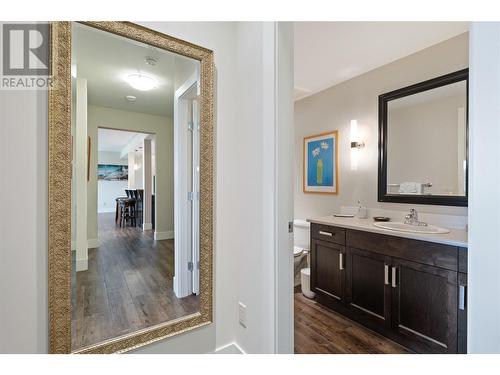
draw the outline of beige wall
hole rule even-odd
[[[160,232],[173,232],[173,226],[173,154],[173,126],[171,118],[109,108],[92,105],[88,106],[88,133],[91,138],[92,145],[91,162],[91,176],[88,188],[88,239],[98,239],[97,218],[97,158],[98,140],[97,131],[100,127],[156,134],[156,141],[157,175],[156,179],[157,187],[157,193],[155,201],[157,218],[155,231]]]
[[[468,34],[466,33],[376,69],[296,102],[295,107],[295,160],[294,195],[295,217],[313,217],[330,214],[340,209],[341,206],[354,206],[359,199],[367,207],[403,210],[416,206],[423,212],[459,215],[467,215],[467,208],[386,203],[377,202],[378,125],[378,95],[432,78],[468,67]],[[339,129],[339,195],[304,194],[302,186],[302,157],[303,137],[324,132]],[[358,171],[350,171],[350,119],[357,119],[359,132],[367,146],[359,151]]]

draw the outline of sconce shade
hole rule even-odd
[[[351,148],[361,148],[365,146],[364,142],[360,142],[359,140],[358,129],[358,124],[357,120],[351,120],[351,126],[350,130],[351,140]]]

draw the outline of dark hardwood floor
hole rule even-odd
[[[137,227],[120,228],[114,224],[115,213],[99,214],[99,248],[89,250],[89,263],[87,271],[76,272],[73,263],[72,272],[72,349],[76,350],[99,342],[197,312],[200,299],[194,295],[179,300],[173,292],[172,285],[174,270],[174,240],[153,241],[153,231],[143,231]]]
[[[295,306],[294,310],[295,316],[294,320],[295,332],[295,354],[407,354],[411,352],[398,344],[364,327],[305,297],[299,292],[294,295]]]

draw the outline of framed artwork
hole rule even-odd
[[[98,164],[98,168],[97,173],[98,180],[113,181],[119,181],[128,180],[128,166],[124,165],[116,165],[102,164]]]
[[[304,193],[338,194],[338,131],[333,131],[329,132],[310,136],[304,138],[303,153],[303,189]]]

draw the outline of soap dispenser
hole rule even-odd
[[[361,219],[366,219],[367,217],[367,209],[366,207],[361,205],[360,200],[358,200],[358,208],[357,217]]]

